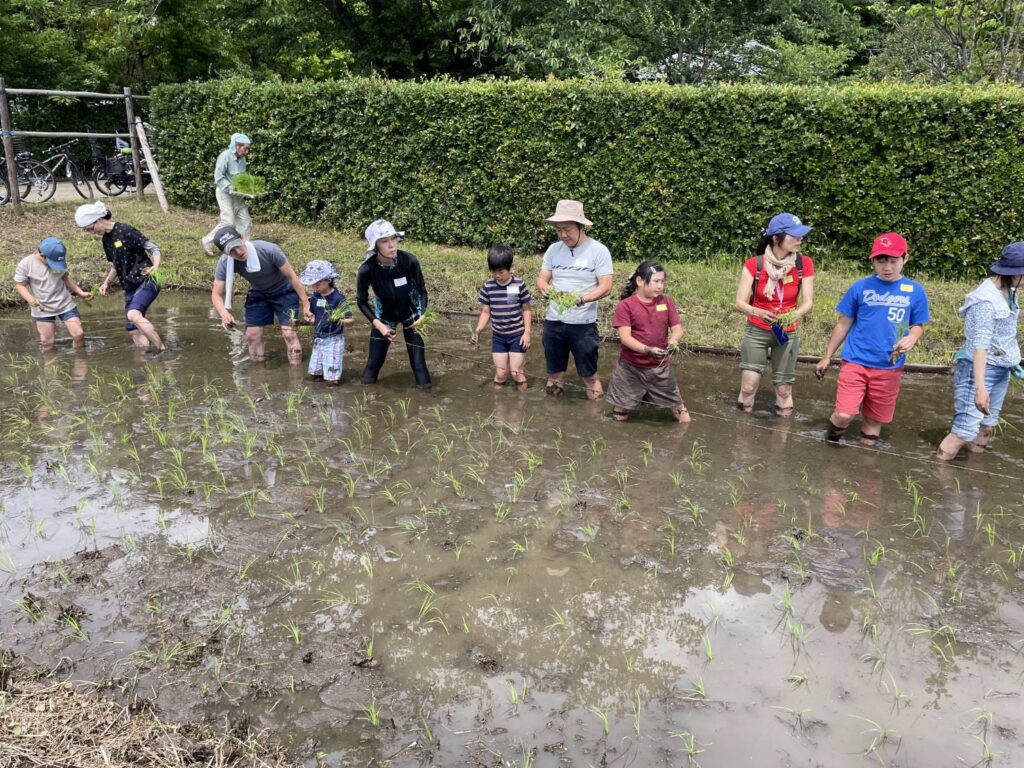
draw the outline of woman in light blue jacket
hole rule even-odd
[[[1002,251],[1000,257],[990,268],[990,276],[977,288],[967,295],[958,312],[965,322],[965,344],[954,356],[954,418],[951,431],[938,446],[937,457],[944,460],[954,459],[965,444],[971,452],[983,452],[991,439],[993,428],[999,423],[999,416],[1011,377],[1021,375],[1021,355],[1017,339],[1017,324],[1020,312],[1017,300],[1017,292],[1024,278],[1024,241],[1008,244]]]

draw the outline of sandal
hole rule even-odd
[[[738,400],[737,399],[736,405],[739,410],[745,413],[752,413],[754,407],[753,403],[744,403]]]
[[[564,387],[560,384],[553,382],[549,382],[546,386],[546,394],[548,395],[557,397],[562,395]]]
[[[870,435],[860,431],[859,438],[860,443],[866,447],[872,447],[876,446],[879,439],[879,435]]]
[[[612,410],[611,417],[618,422],[623,422],[628,421],[629,417],[629,412],[619,411]]]
[[[792,405],[787,407],[776,404],[774,407],[774,414],[779,417],[788,417],[792,415],[794,408]]]

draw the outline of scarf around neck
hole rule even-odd
[[[797,253],[791,253],[784,259],[777,259],[769,245],[765,247],[763,265],[767,278],[763,291],[765,298],[769,300],[774,299],[779,282],[789,274],[795,266]]]

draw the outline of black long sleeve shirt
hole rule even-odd
[[[428,295],[419,261],[413,254],[399,250],[393,266],[382,266],[374,255],[369,258],[359,267],[357,274],[356,301],[360,310],[371,323],[376,319],[393,324],[410,324],[427,309]],[[372,287],[374,297],[372,302],[368,293]]]

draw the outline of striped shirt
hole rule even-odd
[[[502,285],[492,278],[484,282],[479,293],[479,304],[489,306],[492,332],[499,335],[510,336],[521,334],[526,330],[522,310],[523,305],[528,305],[532,300],[527,286],[521,279],[513,277],[508,284]]]

